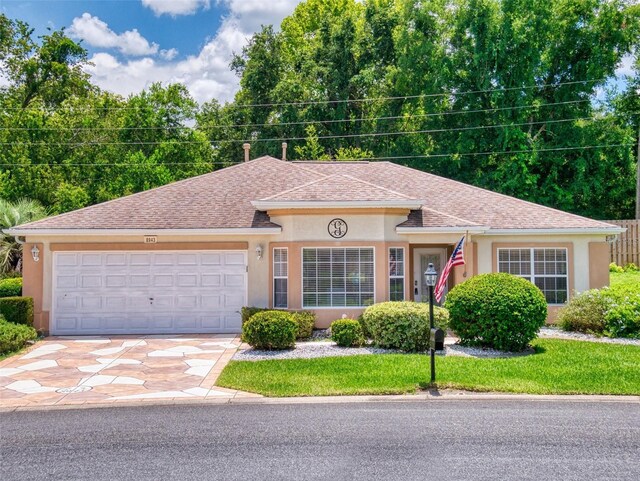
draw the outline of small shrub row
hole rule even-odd
[[[22,296],[22,277],[15,277],[13,278],[7,278],[0,280],[0,298],[13,297]]]
[[[29,326],[33,326],[33,299],[30,297],[7,297],[3,298],[0,298],[0,313],[7,321],[18,324],[23,324]]]
[[[357,347],[361,346],[366,342],[360,322],[358,320],[350,319],[340,319],[333,322],[330,328],[332,340],[339,346],[346,347]]]
[[[0,315],[0,354],[4,354],[18,350],[25,346],[28,341],[37,339],[37,332],[33,327],[22,324],[17,324],[7,321],[4,317]]]
[[[575,295],[563,309],[559,312],[557,322],[563,330],[583,332],[612,337],[621,337],[640,338],[640,286],[618,285],[615,286],[589,290]]]
[[[614,273],[631,272],[639,272],[640,270],[640,269],[636,264],[632,262],[627,264],[623,267],[616,264],[616,263],[612,262],[609,266],[609,271]]]

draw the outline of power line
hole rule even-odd
[[[505,151],[462,152],[396,156],[374,157],[365,157],[346,160],[338,162],[366,161],[371,162],[397,160],[422,159],[461,156],[494,155],[564,151],[591,150],[598,149],[626,147],[635,146],[635,143],[623,143],[621,144],[607,144],[583,146],[521,150]],[[130,163],[75,163],[53,164],[31,164],[23,165],[9,164],[5,163],[0,165],[20,168],[31,167],[56,167],[79,166],[100,166],[98,167],[113,166],[152,167],[159,167],[169,165],[199,165],[201,164],[192,162],[178,163],[162,163],[155,165],[143,164],[135,164]],[[223,162],[216,161],[203,163],[202,166],[217,165],[229,166],[243,163],[243,161]],[[299,160],[297,162],[322,162],[315,159]]]
[[[517,127],[544,124],[553,124],[580,121],[595,120],[594,116],[565,119],[552,119],[520,123],[511,123],[492,125],[487,125],[441,129],[427,129],[408,131],[378,132],[354,134],[338,134],[322,136],[317,136],[316,139],[320,140],[344,138],[380,137],[389,136],[456,132],[497,128]],[[202,144],[202,141],[187,141],[172,139],[168,139],[161,141],[114,141],[58,142],[37,141],[31,142],[14,141],[8,142],[0,142],[0,145],[22,145],[73,146],[77,147],[84,146],[111,145],[158,145],[167,143],[171,144],[186,145]],[[236,139],[208,139],[212,143],[245,143],[306,140],[308,137],[278,137],[276,138]]]
[[[474,90],[458,92],[454,91],[434,93],[399,96],[376,97],[370,98],[349,99],[288,102],[264,103],[233,105],[238,108],[280,107],[291,106],[318,105],[324,104],[357,103],[373,102],[385,100],[405,100],[423,98],[452,97],[467,95],[486,93],[515,91],[536,89],[557,88],[561,86],[604,82],[607,78],[600,78],[598,79],[560,82],[545,84],[516,87],[507,87],[479,90]],[[88,110],[98,110],[102,111],[115,110],[143,110],[139,107],[126,107],[92,107]],[[25,109],[18,107],[5,107],[4,110],[28,110],[43,111],[40,109]]]
[[[42,127],[0,127],[0,130],[11,131],[46,131],[50,130],[61,131],[124,131],[167,130],[198,130],[202,131],[207,129],[216,128],[259,127],[277,127],[295,125],[330,124],[335,123],[358,122],[422,118],[445,116],[450,115],[495,112],[509,110],[520,110],[530,108],[541,108],[562,105],[566,105],[590,102],[590,99],[577,100],[539,104],[482,109],[449,111],[420,114],[374,117],[350,119],[335,119],[272,123],[219,124],[209,125],[204,125],[198,128],[184,126],[168,127],[164,126],[150,127]]]

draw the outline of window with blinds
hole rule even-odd
[[[288,252],[287,248],[273,248],[273,308],[288,308]]]
[[[374,303],[374,248],[303,248],[302,255],[303,283],[303,307],[307,308],[330,307],[364,307]]]
[[[392,301],[403,301],[405,298],[404,288],[405,274],[404,248],[389,248],[389,299]]]
[[[543,293],[549,304],[564,304],[568,298],[568,265],[566,248],[520,248],[516,249],[498,249],[498,271],[513,274],[527,279],[535,284]]]

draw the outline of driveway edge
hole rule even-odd
[[[238,396],[230,398],[196,399],[157,399],[141,401],[94,403],[34,406],[0,407],[0,413],[28,411],[39,411],[123,407],[137,407],[155,405],[175,406],[182,405],[190,405],[255,404],[273,405],[292,404],[342,404],[404,402],[470,401],[486,400],[503,401],[577,402],[627,403],[640,404],[640,396],[590,395],[539,395],[495,393],[481,393],[454,391],[440,391],[416,394],[394,395],[336,396],[302,397],[292,397],[274,398],[249,396],[249,397]]]

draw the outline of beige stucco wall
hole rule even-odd
[[[407,235],[396,233],[396,226],[406,219],[406,212],[394,210],[384,212],[352,211],[323,213],[313,212],[283,212],[271,214],[272,221],[284,227],[279,235],[163,235],[150,231],[146,235],[157,235],[157,244],[144,244],[144,235],[80,236],[27,236],[25,248],[27,252],[36,241],[41,251],[41,260],[37,263],[25,255],[25,295],[33,295],[36,307],[36,321],[40,329],[47,330],[52,298],[53,250],[78,249],[90,250],[121,249],[227,249],[231,246],[248,250],[248,268],[249,276],[248,305],[270,307],[272,290],[271,271],[271,248],[278,245],[290,247],[289,258],[289,308],[300,308],[301,275],[300,268],[301,246],[374,246],[376,250],[376,303],[388,298],[388,270],[387,253],[390,246],[406,247],[405,256],[406,267],[405,288],[408,297],[411,292],[412,272],[410,244],[428,246],[436,245],[452,247],[464,233]],[[467,266],[453,269],[452,284],[460,282],[474,274],[493,272],[496,246],[505,244],[523,246],[537,245],[570,247],[570,263],[569,282],[572,289],[581,291],[608,283],[608,263],[603,260],[606,249],[605,236],[582,235],[534,236],[492,236],[472,234],[467,238],[466,253]],[[328,326],[330,322],[344,314],[355,317],[360,313],[360,309],[335,308],[317,310],[320,327]],[[348,223],[348,232],[341,240],[332,239],[327,230],[328,223],[337,216]],[[257,259],[256,246],[263,248],[263,259]],[[550,320],[558,309],[550,307]]]

